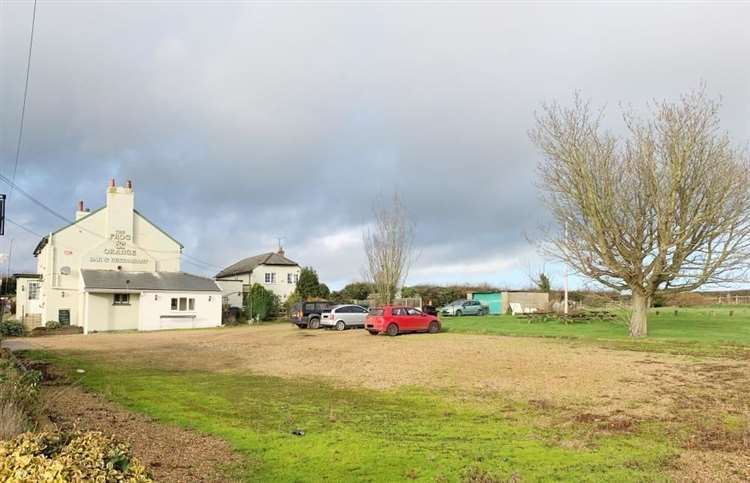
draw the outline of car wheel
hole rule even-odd
[[[317,318],[312,318],[314,319],[310,319],[308,326],[311,329],[319,329],[320,327],[320,320]]]
[[[428,332],[432,334],[437,333],[439,332],[440,328],[439,324],[437,321],[433,320],[434,321],[431,321],[428,327]]]
[[[463,315],[462,313],[463,312],[459,310],[455,312],[455,316],[459,317]]]
[[[399,330],[398,326],[394,323],[390,323],[387,328],[387,332],[389,336],[394,336],[398,335],[399,331]]]
[[[368,330],[368,333],[371,335],[378,335],[378,331],[376,330]]]
[[[345,330],[346,326],[346,324],[342,321],[341,320],[337,322],[335,327],[338,331],[342,331]]]

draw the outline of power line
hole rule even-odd
[[[12,174],[12,181],[15,182],[19,162],[23,136],[23,132],[25,120],[25,114],[28,94],[28,90],[30,75],[30,69],[33,45],[35,26],[35,21],[37,4],[37,0],[34,0],[29,46],[27,58],[27,62],[25,82],[22,106],[15,158],[14,166]],[[13,192],[13,186],[11,186],[9,197]]]
[[[0,181],[4,182],[21,194],[40,207],[51,214],[67,223],[74,223],[70,219],[55,210],[36,198],[1,173],[0,174]],[[182,253],[183,257],[191,259],[205,266],[204,268],[217,269],[221,270],[221,267],[216,266],[192,256]],[[105,240],[107,239],[107,237],[81,226],[76,227],[81,230]],[[151,249],[140,247],[148,252],[155,252],[172,253],[172,250],[165,250]],[[38,236],[42,237],[45,235],[41,235],[34,233]]]
[[[66,222],[70,223],[69,219],[48,206],[36,198],[32,195],[21,188],[13,181],[0,173],[0,181],[2,181],[9,185],[12,193],[13,188],[14,189],[41,208],[48,212],[54,216],[59,218]]]
[[[27,232],[40,238],[43,238],[44,236],[32,230],[24,225],[17,222],[7,217],[6,216],[6,221],[7,221],[13,225]]]

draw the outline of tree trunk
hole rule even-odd
[[[629,330],[632,337],[643,337],[647,335],[647,317],[649,306],[649,297],[642,293],[633,290],[632,301],[632,312],[630,320],[630,326]]]

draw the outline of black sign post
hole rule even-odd
[[[5,218],[5,205],[6,195],[4,194],[0,194],[0,236],[4,236]]]

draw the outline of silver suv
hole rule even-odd
[[[441,315],[455,316],[472,315],[486,315],[488,312],[488,308],[484,306],[478,301],[461,299],[452,302],[441,308],[439,311]]]
[[[345,304],[343,305],[337,305],[328,312],[322,314],[320,325],[326,327],[334,327],[340,331],[353,327],[364,327],[366,317],[369,311],[363,307],[358,305]]]

